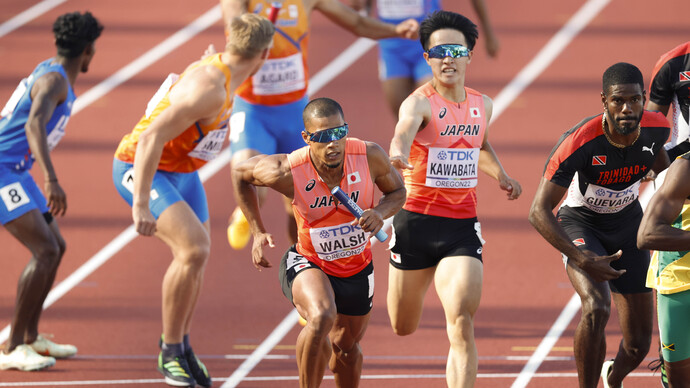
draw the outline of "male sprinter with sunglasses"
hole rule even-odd
[[[230,120],[232,160],[233,165],[259,154],[288,153],[302,147],[301,129],[301,115],[308,101],[307,91],[309,82],[309,73],[307,65],[308,47],[312,11],[317,10],[330,20],[356,35],[373,39],[394,37],[416,39],[419,25],[415,19],[404,20],[396,24],[385,23],[359,14],[338,0],[221,0],[224,17],[228,20],[242,13],[249,12],[268,17],[274,16],[277,33],[267,61],[257,74],[250,78],[239,87],[234,101],[233,112]],[[249,226],[242,212],[237,207],[229,219],[228,240],[233,249],[243,249],[249,241]],[[293,244],[297,238],[295,222],[291,215],[292,211],[286,200],[286,209],[290,215],[288,222],[288,233]],[[261,188],[258,193],[262,201],[266,191]],[[281,7],[275,10],[276,3]]]
[[[418,89],[402,103],[390,149],[391,161],[396,168],[403,170],[408,196],[402,211],[394,217],[387,303],[392,327],[397,335],[411,335],[419,325],[425,295],[432,280],[444,308],[450,347],[446,370],[448,387],[473,387],[477,371],[477,351],[474,343],[473,318],[479,305],[482,285],[482,239],[476,213],[478,169],[498,181],[501,189],[507,191],[508,199],[518,199],[522,190],[520,184],[507,175],[488,140],[488,125],[492,110],[492,101],[486,96],[465,86],[465,74],[478,35],[476,25],[464,16],[446,11],[437,11],[423,21],[420,28],[420,40],[425,51],[424,56],[433,73],[433,79]]]
[[[386,153],[377,144],[346,137],[348,130],[340,104],[328,98],[319,98],[310,102],[303,111],[304,130],[301,136],[308,145],[289,154],[259,155],[233,167],[233,183],[237,200],[249,222],[253,236],[252,261],[258,269],[272,266],[264,257],[263,245],[274,247],[273,236],[266,231],[260,215],[254,186],[267,186],[290,198],[298,227],[298,242],[285,253],[280,264],[279,276],[284,294],[308,322],[298,336],[296,350],[300,387],[319,387],[327,363],[333,373],[337,387],[357,387],[360,377],[363,359],[359,343],[363,337],[368,324],[373,297],[374,283],[373,266],[369,238],[382,228],[384,219],[393,215],[401,209],[406,193],[401,177],[391,165]],[[358,220],[330,194],[334,186],[339,186],[365,211]],[[374,207],[374,184],[384,195]]]

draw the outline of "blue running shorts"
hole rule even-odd
[[[14,164],[10,165],[0,164],[0,196],[2,204],[0,206],[0,222],[4,225],[11,221],[16,219],[34,209],[38,209],[41,213],[45,213],[49,211],[46,199],[30,174],[28,170],[18,170],[14,168]]]
[[[149,205],[151,212],[157,220],[162,212],[178,201],[185,201],[191,208],[203,224],[209,219],[209,214],[206,196],[202,183],[197,172],[185,173],[169,172],[157,170],[153,179]],[[133,175],[133,165],[114,158],[113,167],[113,181],[119,193],[128,204],[132,207],[134,186]]]
[[[432,77],[432,71],[423,56],[423,50],[421,44],[417,41],[403,39],[394,38],[379,41],[379,77],[381,81],[393,78],[412,78],[417,84],[421,80]]]
[[[233,111],[230,121],[230,131],[231,150],[233,153],[246,149],[252,149],[264,154],[289,153],[306,145],[301,134],[304,129],[302,114],[304,109],[308,102],[308,97],[304,97],[296,102],[280,105],[264,105],[252,104],[236,95],[233,104]]]

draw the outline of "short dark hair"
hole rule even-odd
[[[467,41],[468,49],[473,50],[478,36],[477,26],[468,18],[460,14],[448,11],[439,10],[432,13],[423,20],[420,26],[420,41],[424,50],[427,51],[431,34],[437,30],[444,29],[453,29],[462,33]]]
[[[82,54],[88,45],[93,43],[100,35],[104,27],[99,22],[88,10],[86,13],[75,12],[64,14],[58,17],[53,25],[53,29],[58,55],[69,58],[75,58]]]
[[[637,67],[631,64],[623,62],[619,62],[609,67],[604,73],[602,79],[602,83],[603,93],[606,94],[611,86],[623,84],[639,84],[641,89],[644,90],[644,82],[642,73]]]
[[[303,119],[305,127],[311,118],[320,118],[327,117],[338,114],[344,119],[344,113],[339,103],[332,99],[324,97],[314,99],[307,104],[303,111]]]

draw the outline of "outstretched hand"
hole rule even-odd
[[[401,171],[405,169],[412,170],[413,166],[409,163],[407,158],[401,155],[397,155],[399,156],[394,156],[389,159],[392,166],[398,170]]]
[[[272,248],[275,248],[274,240],[272,235],[268,233],[261,233],[254,236],[252,247],[252,260],[255,267],[260,271],[262,267],[265,268],[269,268],[273,265],[264,258],[263,247],[267,245]]]
[[[612,261],[617,260],[622,256],[622,251],[620,250],[611,255],[604,256],[588,255],[589,259],[582,263],[580,267],[592,277],[595,281],[600,282],[606,281],[618,278],[626,272],[626,270],[617,270],[610,266]]]
[[[501,189],[507,192],[507,196],[509,200],[515,200],[520,196],[522,192],[522,188],[519,182],[507,176],[503,178],[499,179],[499,185]]]
[[[400,38],[413,39],[418,39],[419,35],[419,24],[417,20],[413,19],[408,19],[396,25],[395,29],[397,34]]]

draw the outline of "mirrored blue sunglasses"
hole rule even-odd
[[[334,141],[339,140],[343,138],[347,135],[349,131],[348,124],[346,123],[341,126],[326,129],[318,131],[311,133],[307,132],[310,141],[322,143],[328,143]]]
[[[427,51],[429,58],[435,58],[442,59],[446,57],[458,58],[463,57],[468,57],[470,50],[466,47],[462,45],[458,44],[441,44],[443,45],[438,45],[431,48]]]

